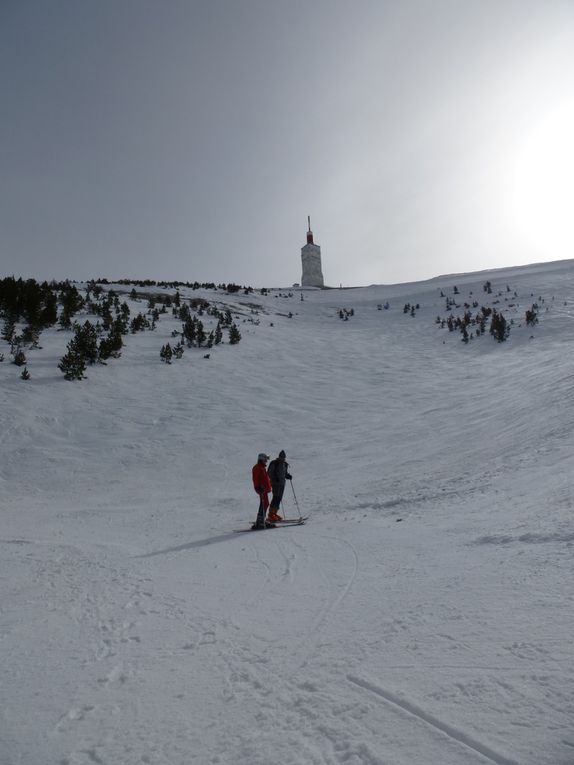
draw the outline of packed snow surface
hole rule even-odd
[[[186,350],[182,359],[163,365],[158,351],[182,325],[168,310],[154,330],[127,336],[121,358],[88,368],[85,381],[67,382],[57,367],[72,333],[47,329],[29,358],[30,381],[10,361],[8,344],[1,340],[0,527],[0,764],[5,765],[569,765],[574,764],[574,529],[572,480],[574,408],[574,260],[486,273],[448,276],[422,283],[339,290],[272,290],[268,294],[182,289],[180,296],[230,306],[243,337],[239,344]],[[250,470],[262,450],[274,457],[284,448],[294,480],[286,487],[283,514],[311,516],[305,526],[244,533],[257,514]],[[461,315],[473,301],[502,310],[512,327],[507,341],[498,343],[487,333],[464,342],[436,320]],[[523,315],[536,302],[540,323],[527,327]],[[132,311],[146,311],[146,300],[129,300],[130,287],[122,288]]]

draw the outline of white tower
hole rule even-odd
[[[301,249],[302,269],[301,286],[323,287],[324,283],[321,265],[321,247],[313,242],[313,235],[310,225],[310,215],[308,219],[307,244]]]

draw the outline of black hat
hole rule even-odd
[[[279,453],[279,458],[286,458],[286,454],[284,450],[281,450]]]

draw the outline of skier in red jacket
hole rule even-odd
[[[266,466],[269,456],[264,453],[259,453],[257,462],[252,469],[252,476],[254,489],[260,498],[260,502],[256,521],[253,525],[252,529],[261,529],[265,528],[265,517],[269,504],[268,493],[272,491],[271,481],[267,473]]]

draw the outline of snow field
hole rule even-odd
[[[156,331],[128,336],[121,358],[88,370],[87,381],[67,383],[56,367],[70,334],[48,330],[30,359],[31,380],[23,382],[7,359],[0,366],[4,406],[0,415],[2,530],[0,537],[0,649],[2,653],[0,752],[1,765],[189,765],[480,765],[567,765],[574,761],[572,558],[572,337],[573,261],[486,273],[449,276],[425,283],[324,291],[292,290],[293,298],[200,293],[233,305],[243,337],[240,345],[188,351],[169,367],[160,363],[159,350],[180,322],[163,315]],[[300,507],[312,516],[305,526],[250,535],[232,532],[254,519],[256,503],[249,472],[259,450],[274,455],[283,447],[288,454]],[[463,303],[470,291],[482,305],[506,297],[506,283],[518,294],[510,338],[500,345],[487,336],[464,343],[434,322],[456,283]],[[524,311],[543,296],[537,327],[524,327]],[[297,514],[290,486],[286,487],[284,513]],[[406,302],[421,305],[414,317],[402,313]],[[354,308],[350,321],[339,320],[338,309]],[[492,280],[494,295],[482,294],[485,279]]]

